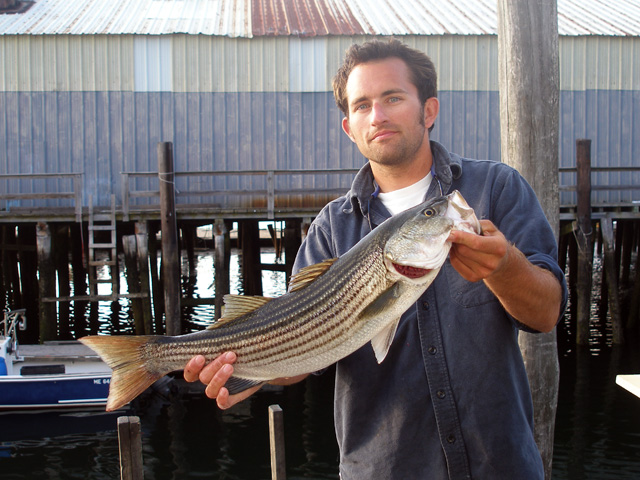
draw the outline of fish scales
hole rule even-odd
[[[79,339],[96,351],[113,370],[107,410],[117,409],[137,396],[157,379],[171,371],[180,370],[194,356],[202,353],[208,361],[227,351],[233,351],[237,354],[232,381],[227,386],[235,392],[274,378],[293,376],[320,370],[345,357],[370,341],[377,360],[381,363],[386,355],[401,316],[420,296],[437,275],[449,251],[448,234],[452,228],[481,233],[479,222],[460,194],[455,192],[445,197],[440,197],[396,215],[376,228],[339,259],[305,269],[294,280],[295,284],[289,293],[275,299],[243,300],[238,296],[225,297],[230,316],[214,325],[213,329],[175,337],[151,336],[94,336]]]

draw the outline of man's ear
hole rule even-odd
[[[349,121],[347,117],[345,115],[342,120],[342,126],[343,130],[351,140],[351,141],[355,143],[355,141],[350,129],[349,125]]]
[[[435,97],[431,97],[426,100],[424,107],[424,113],[425,127],[428,129],[434,124],[439,112],[439,100]]]

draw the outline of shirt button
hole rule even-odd
[[[438,390],[436,393],[436,394],[439,399],[443,399],[447,396],[446,395],[445,391],[442,390]]]
[[[429,308],[429,302],[425,301],[423,301],[422,304],[422,306],[424,310],[428,310]]]
[[[455,443],[456,439],[455,435],[451,434],[447,437],[447,441],[450,445],[451,444]]]
[[[428,353],[432,355],[435,355],[437,352],[437,348],[435,346],[432,346],[428,347]]]

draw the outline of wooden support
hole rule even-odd
[[[613,343],[618,345],[623,343],[624,337],[622,323],[621,319],[617,271],[615,261],[615,253],[613,223],[612,219],[610,215],[606,215],[601,221],[602,232],[603,236],[604,260],[604,267],[608,288],[609,302],[609,306],[612,324]]]
[[[196,278],[196,268],[195,253],[196,239],[197,235],[195,226],[189,223],[181,225],[180,230],[181,232],[183,249],[186,251],[187,257],[189,276],[191,278]]]
[[[516,168],[531,185],[552,228],[558,239],[559,219],[558,155],[559,149],[559,60],[557,0],[540,0],[536,2],[525,0],[497,0],[498,47],[498,74],[500,97],[501,154],[504,162]],[[534,411],[534,436],[542,457],[546,479],[551,477],[555,419],[558,397],[559,369],[556,330],[549,333],[535,335],[521,332],[518,339],[531,388]]]
[[[148,233],[147,224],[143,222],[137,222],[135,228],[136,246],[138,265],[138,276],[140,284],[140,291],[143,296],[141,298],[141,304],[145,334],[149,335],[154,333],[153,326],[153,317],[151,309],[151,295],[149,273],[149,262]]]
[[[272,480],[286,480],[286,474],[285,445],[284,433],[283,412],[279,405],[272,405],[268,407],[269,415],[270,450],[271,454],[271,464]]]
[[[164,296],[166,335],[173,336],[181,334],[181,318],[180,299],[181,295],[180,274],[180,258],[178,245],[177,224],[175,206],[175,180],[172,147],[172,142],[159,142],[157,146],[161,220],[162,244],[162,275],[164,286]]]
[[[21,302],[19,306],[25,308],[26,312],[27,318],[38,319],[40,314],[39,305],[38,258],[37,255],[29,254],[20,257],[20,277],[15,279],[16,287],[21,289]],[[20,225],[18,228],[18,243],[21,248],[25,248],[29,251],[37,251],[36,229],[35,225]],[[40,337],[39,326],[39,322],[31,322],[32,328],[28,328],[26,334],[22,337],[23,343],[37,343]],[[15,265],[17,271],[17,261]]]
[[[70,285],[69,258],[69,228],[67,224],[59,227],[54,231],[53,240],[53,255],[57,274],[58,296],[62,297],[69,296],[71,292]],[[68,340],[72,339],[70,325],[70,303],[61,301],[58,305],[58,338],[62,340]]]
[[[640,314],[640,252],[637,252],[635,268],[635,279],[633,288],[633,292],[631,296],[631,304],[627,324],[628,329],[634,329],[639,324]]]
[[[634,236],[634,222],[627,220],[619,220],[618,225],[624,227],[622,228],[621,251],[621,268],[620,283],[623,288],[627,287],[630,282],[631,272],[632,256]]]
[[[240,230],[240,237],[242,253],[242,276],[244,295],[252,295],[261,296],[263,292],[262,287],[262,277],[260,267],[260,241],[258,220],[243,220],[239,222]]]
[[[158,266],[158,244],[156,235],[157,233],[157,222],[150,222],[147,224],[148,234],[148,245],[149,261],[153,307],[154,313],[154,332],[159,335],[163,334],[164,330],[162,319],[164,312],[164,303],[163,288],[159,277]]]
[[[291,219],[286,221],[285,226],[284,240],[285,258],[285,276],[287,289],[291,278],[294,262],[302,241],[302,232],[300,219]]]
[[[135,416],[122,416],[117,418],[117,425],[119,445],[120,470],[121,480],[143,480],[143,469],[142,446],[140,418]]]
[[[52,255],[52,238],[50,229],[48,224],[43,222],[39,222],[36,227],[37,252],[39,279],[39,298],[51,297],[55,297],[55,270]],[[39,307],[40,312],[39,321],[39,341],[42,342],[56,339],[57,328],[56,307],[55,303],[49,303],[41,301]]]
[[[228,224],[221,219],[216,219],[213,228],[215,255],[214,259],[215,279],[215,320],[219,319],[222,315],[223,300],[224,296],[230,292],[230,276],[229,272],[230,260],[230,229]]]
[[[139,294],[141,290],[140,285],[138,267],[137,242],[135,235],[126,235],[122,237],[126,271],[126,279],[129,293]],[[146,333],[145,329],[141,299],[139,298],[131,298],[131,309],[133,313],[135,329],[136,335],[142,335]]]
[[[586,139],[576,140],[577,160],[577,176],[578,190],[577,219],[575,229],[575,235],[577,246],[577,269],[576,282],[577,298],[576,341],[578,345],[588,345],[590,332],[589,325],[591,313],[591,299],[593,252],[591,210],[591,181],[590,177],[591,171],[591,141]]]
[[[74,295],[83,296],[87,296],[87,280],[86,255],[85,257],[84,226],[81,224],[73,224],[70,229],[71,256],[72,268],[72,277],[74,288]],[[74,300],[74,315],[73,324],[75,334],[78,338],[87,334],[87,324],[86,317],[87,301]]]

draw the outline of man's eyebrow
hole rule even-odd
[[[405,94],[408,92],[404,89],[400,88],[396,88],[394,89],[390,89],[383,92],[382,92],[381,96],[384,97],[391,95],[400,93]],[[360,103],[369,99],[370,98],[366,96],[362,96],[357,98],[350,102],[349,101],[349,105],[355,105]]]

